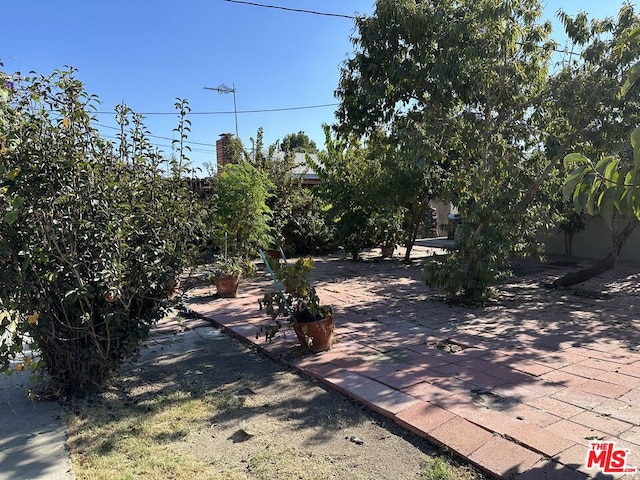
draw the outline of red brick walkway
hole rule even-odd
[[[292,330],[269,343],[255,337],[259,326],[266,321],[256,302],[271,285],[267,277],[243,283],[237,299],[218,299],[210,288],[190,291],[189,307],[203,316],[261,347],[264,351],[392,419],[408,429],[443,446],[498,477],[526,479],[640,478],[640,474],[612,477],[584,467],[589,443],[594,440],[615,441],[617,447],[628,449],[628,465],[640,467],[640,273],[640,265],[624,266],[611,274],[567,290],[549,291],[541,287],[539,279],[553,279],[567,269],[529,264],[523,266],[521,276],[505,286],[499,300],[483,308],[472,309],[444,304],[422,284],[420,265],[407,267],[395,260],[355,262],[326,256],[316,260],[317,286],[323,302],[332,304],[336,313],[336,342],[333,350],[315,355],[302,355]]]

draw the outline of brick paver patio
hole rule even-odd
[[[190,291],[189,307],[227,330],[258,345],[264,351],[392,419],[404,427],[439,444],[498,477],[526,479],[640,478],[640,474],[611,477],[584,466],[590,441],[615,441],[617,447],[628,449],[628,465],[640,467],[640,273],[640,265],[621,265],[616,271],[567,290],[545,290],[539,281],[560,276],[567,268],[530,263],[522,265],[518,276],[504,287],[499,300],[482,308],[468,308],[446,304],[422,283],[420,261],[409,267],[396,260],[353,262],[337,257],[316,258],[316,284],[323,302],[333,304],[336,317],[336,343],[331,351],[315,355],[302,353],[292,329],[269,343],[256,336],[259,325],[267,322],[263,312],[258,311],[258,298],[273,286],[267,276],[242,283],[238,299],[218,299],[211,287]],[[428,247],[417,248],[418,257],[431,253]]]

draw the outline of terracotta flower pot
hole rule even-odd
[[[312,322],[296,322],[293,326],[297,336],[302,346],[308,348],[311,352],[316,353],[328,350],[332,347],[333,341],[334,322],[333,315],[326,318]]]
[[[393,255],[395,249],[395,245],[382,245],[381,248],[381,253],[383,258],[391,258]]]
[[[178,292],[181,286],[180,280],[178,279],[171,279],[167,284],[167,295],[170,297],[174,297]]]
[[[237,297],[237,293],[239,282],[239,277],[231,276],[229,277],[218,277],[214,278],[214,282],[216,286],[217,290],[218,296],[224,298],[233,298]]]
[[[273,259],[280,260],[282,259],[282,255],[279,249],[267,249],[266,252],[267,256]]]

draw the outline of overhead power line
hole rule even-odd
[[[195,145],[215,147],[215,144],[197,142],[185,140],[184,143]],[[147,133],[146,137],[164,140],[168,140],[173,142],[175,139],[167,137],[160,136],[148,134]],[[98,123],[95,123],[96,126],[113,130],[120,130],[120,128],[118,127],[111,126]]]
[[[328,104],[323,104],[306,106],[290,107],[266,109],[246,110],[238,110],[237,114],[260,113],[264,113],[286,111],[291,111],[308,109],[323,108],[337,106],[339,103],[332,103]],[[187,115],[211,115],[234,114],[234,111],[223,111],[201,112],[193,112],[187,112]],[[169,112],[135,112],[143,115],[178,115],[178,111],[171,111]],[[115,114],[115,111],[97,111],[96,114]]]
[[[291,8],[282,6],[262,4],[258,3],[241,0],[223,0],[230,3],[234,3],[260,7],[276,9],[300,13],[312,14],[316,15],[334,17],[344,18],[349,19],[355,19],[355,17],[349,15],[332,13],[315,11],[311,10]]]
[[[246,110],[238,111],[237,113],[262,113],[286,111],[291,111],[308,109],[332,107],[339,105],[336,103],[332,103],[330,104],[323,104],[306,106],[290,107],[267,109]],[[216,111],[214,112],[188,112],[187,115],[211,115],[232,114],[237,112],[232,111]],[[174,111],[168,112],[135,112],[145,116],[154,115],[178,115],[178,112]],[[186,144],[210,147],[215,147],[215,144],[198,142],[186,140]],[[147,134],[147,137],[156,139],[173,141],[175,139],[149,134]],[[104,128],[114,130],[119,130],[120,128],[99,123],[95,123],[95,125]],[[116,111],[98,111],[93,113],[98,114],[113,115]],[[168,147],[164,145],[157,145],[159,146]]]
[[[208,149],[194,148],[189,150],[191,152],[204,153],[211,153],[215,154],[217,150]],[[170,149],[174,149],[173,145],[169,145],[151,142],[149,144],[154,147]],[[106,135],[102,134],[101,136],[106,139],[119,141],[120,140],[117,136]]]
[[[253,6],[283,10],[288,11],[318,15],[350,19],[354,19],[357,17],[344,14],[329,13],[303,9],[299,9],[281,6],[263,4],[242,0],[222,0],[231,3],[243,4]],[[554,52],[567,54],[571,56],[580,56],[580,53],[578,53],[564,49],[553,48]]]

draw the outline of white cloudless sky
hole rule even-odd
[[[349,37],[355,33],[353,20],[232,3],[222,0],[58,0],[2,1],[2,41],[0,45],[0,58],[7,73],[35,71],[45,75],[68,64],[78,69],[77,77],[85,83],[87,92],[98,95],[102,103],[98,111],[111,112],[116,104],[124,102],[137,112],[149,113],[144,121],[153,136],[173,138],[178,114],[158,115],[153,113],[173,112],[176,97],[188,99],[193,112],[223,112],[227,113],[190,116],[193,165],[200,166],[207,161],[215,163],[215,141],[223,132],[235,133],[233,94],[223,95],[202,87],[236,86],[239,137],[249,148],[259,126],[264,128],[266,144],[271,143],[289,133],[304,131],[322,148],[323,142],[322,123],[333,123],[335,106],[275,112],[248,113],[244,111],[336,104],[334,91],[337,87],[341,65],[353,50]],[[372,14],[375,0],[255,0],[259,3],[345,15]],[[594,17],[616,16],[624,0],[543,0],[544,17],[554,21],[554,29],[561,29],[555,14],[561,8],[571,15],[583,10]],[[100,125],[115,126],[114,114],[102,113],[98,116]],[[153,137],[152,142],[166,152],[171,152],[171,141]],[[101,126],[104,136],[114,136],[116,131]],[[554,36],[562,41],[559,31]]]

